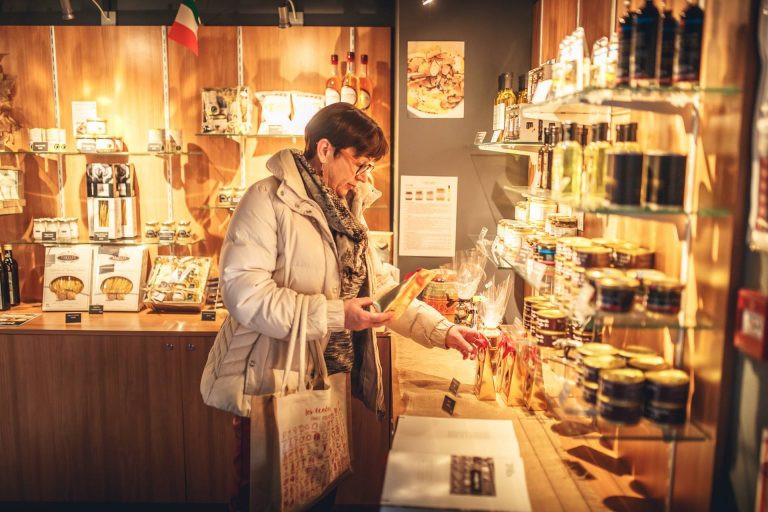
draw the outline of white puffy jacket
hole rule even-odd
[[[224,303],[229,313],[216,338],[202,376],[201,393],[206,404],[244,416],[250,415],[250,396],[275,393],[277,383],[281,383],[297,294],[309,295],[307,339],[321,339],[325,348],[330,333],[344,328],[343,302],[340,298],[340,276],[335,245],[329,226],[319,206],[308,196],[290,149],[275,154],[267,163],[267,169],[274,175],[252,185],[242,198],[234,214],[223,244],[220,261],[220,283]],[[404,315],[390,325],[393,330],[424,345],[445,347],[445,337],[451,324],[432,308],[415,300]],[[358,348],[358,371],[353,371],[353,390],[372,410],[381,413],[384,408],[381,376],[376,339],[369,331],[363,349]],[[373,251],[367,253],[369,288],[374,298],[386,292],[396,284],[389,274],[383,271],[381,263]],[[370,184],[358,184],[351,210],[363,221],[361,212],[380,195]],[[298,364],[297,360],[289,381],[292,390],[298,387]]]

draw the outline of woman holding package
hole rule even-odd
[[[223,244],[220,261],[222,297],[230,315],[224,323],[208,359],[200,387],[206,404],[249,417],[251,396],[274,393],[280,388],[272,370],[285,364],[285,347],[290,336],[297,299],[303,294],[307,303],[307,340],[321,340],[328,373],[352,373],[352,393],[374,412],[383,413],[385,407],[376,339],[371,329],[385,325],[425,346],[457,349],[465,357],[475,358],[475,347],[464,338],[473,331],[448,322],[441,314],[425,304],[415,300],[401,317],[392,322],[392,314],[370,311],[373,299],[396,285],[369,246],[363,211],[381,195],[370,183],[368,176],[375,164],[389,150],[383,131],[370,117],[349,104],[339,103],[321,109],[305,127],[305,151],[283,150],[271,157],[266,166],[273,176],[257,182],[246,192],[233,216]],[[332,506],[334,491],[323,501]]]

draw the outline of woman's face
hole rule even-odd
[[[365,182],[369,173],[373,168],[373,160],[363,156],[357,156],[353,148],[346,148],[339,150],[337,155],[333,146],[327,140],[323,139],[318,144],[317,157],[322,165],[324,182],[340,197],[346,197],[349,192],[356,188],[357,182]]]

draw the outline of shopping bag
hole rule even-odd
[[[254,397],[252,401],[251,422],[251,511],[296,511],[308,509],[351,470],[348,424],[348,374],[337,374],[329,377],[319,340],[306,341],[307,303],[301,294],[298,300],[289,344],[285,376],[279,392],[273,395]],[[295,393],[287,394],[288,374],[297,351],[300,358],[300,375],[306,376],[306,356],[313,357],[315,376],[308,376]]]

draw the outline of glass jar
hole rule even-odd
[[[229,206],[232,202],[233,188],[229,186],[226,186],[221,188],[218,194],[218,204],[224,206]]]
[[[552,222],[552,235],[556,237],[575,237],[578,233],[578,221],[575,216],[561,215],[562,216],[555,217]]]
[[[68,240],[72,238],[70,228],[69,219],[63,218],[59,218],[61,219],[57,219],[57,239],[62,240]]]
[[[176,235],[179,240],[188,239],[191,237],[191,221],[187,220],[180,220],[178,223],[178,228],[176,232]]]
[[[518,201],[515,206],[515,220],[522,221],[527,221],[529,217],[529,205],[528,201]]]
[[[160,226],[159,235],[160,240],[168,241],[172,241],[176,234],[176,222],[171,220],[162,222]]]
[[[247,188],[243,187],[236,187],[234,190],[231,201],[232,204],[238,204],[244,195]]]
[[[528,217],[530,221],[541,222],[545,220],[546,213],[553,213],[557,212],[557,203],[553,201],[536,197],[532,197],[529,202]]]
[[[159,238],[159,227],[160,223],[156,220],[152,220],[145,222],[145,229],[144,236],[146,239],[153,240]]]
[[[79,240],[79,225],[77,217],[70,217],[68,220],[72,240]]]
[[[42,234],[45,230],[46,218],[33,218],[33,240],[42,240]]]

